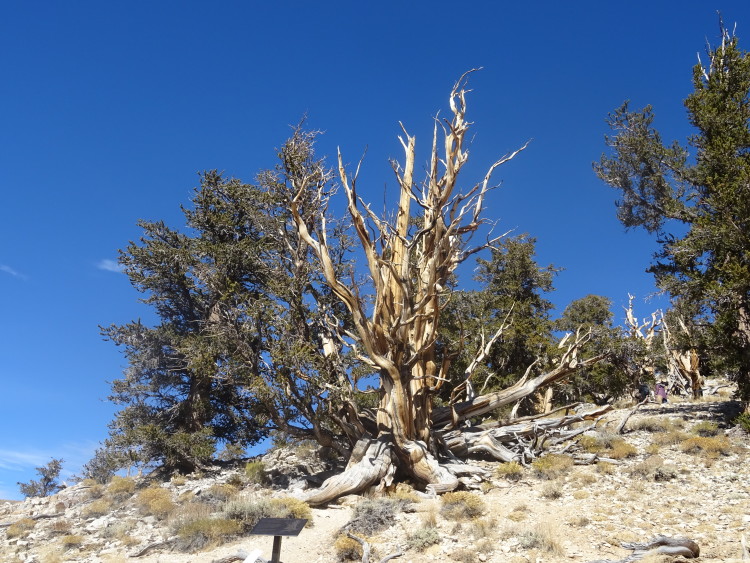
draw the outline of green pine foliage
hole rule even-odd
[[[739,48],[739,40],[722,25],[720,43],[708,49],[706,59],[693,68],[693,92],[685,101],[689,120],[695,131],[686,147],[676,142],[666,145],[653,125],[654,115],[651,105],[635,112],[625,103],[608,117],[614,134],[605,138],[611,152],[594,165],[598,176],[620,192],[622,199],[618,203],[618,217],[627,228],[640,227],[656,235],[661,246],[651,269],[660,288],[668,292],[680,308],[690,313],[695,342],[712,371],[731,374],[738,382],[743,400],[750,401],[750,263],[747,258],[750,251],[750,54]]]
[[[121,251],[120,262],[134,287],[144,295],[142,301],[153,308],[159,319],[153,327],[139,321],[102,328],[103,335],[122,349],[129,364],[122,378],[113,381],[111,400],[121,408],[110,425],[110,436],[84,470],[86,476],[104,481],[119,468],[134,465],[155,465],[185,473],[200,469],[228,444],[241,451],[274,432],[303,439],[312,439],[342,452],[349,451],[345,431],[329,416],[348,400],[356,414],[356,379],[364,374],[339,337],[349,316],[325,284],[308,245],[299,239],[288,209],[288,202],[296,193],[299,178],[325,189],[332,177],[313,154],[314,136],[298,129],[281,149],[277,168],[260,173],[255,186],[210,171],[202,174],[190,206],[183,209],[186,225],[181,231],[160,222],[139,222],[144,235]],[[331,219],[329,245],[336,251],[334,268],[347,275],[348,239]],[[323,220],[325,212],[312,195],[298,206],[312,230]],[[344,378],[353,383],[332,394],[326,387]],[[327,405],[336,400],[336,409]]]
[[[18,482],[19,488],[22,494],[26,497],[43,497],[52,495],[63,488],[58,481],[64,460],[52,458],[49,463],[44,466],[35,468],[40,478],[37,480],[32,480],[26,483]]]

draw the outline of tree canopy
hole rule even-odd
[[[639,111],[631,110],[627,101],[608,118],[614,134],[605,138],[611,154],[602,156],[595,169],[600,178],[621,192],[622,198],[617,204],[619,218],[626,227],[640,227],[656,235],[661,246],[651,270],[659,287],[681,302],[680,309],[693,309],[692,323],[705,334],[702,343],[716,370],[727,372],[738,380],[744,401],[750,398],[750,54],[740,49],[739,40],[722,25],[720,43],[708,49],[706,62],[699,61],[693,69],[693,92],[685,101],[689,121],[695,130],[685,147],[677,142],[666,145],[653,125],[654,113],[650,105]]]

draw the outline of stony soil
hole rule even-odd
[[[499,476],[478,492],[487,508],[481,517],[459,523],[441,515],[441,499],[421,499],[404,512],[397,514],[389,528],[369,538],[378,558],[400,550],[405,554],[394,561],[418,563],[441,561],[482,561],[506,563],[620,560],[632,552],[620,546],[622,542],[644,542],[657,535],[688,537],[700,544],[702,562],[742,561],[741,536],[750,537],[750,486],[748,481],[749,437],[738,428],[728,428],[727,419],[738,405],[725,396],[660,405],[645,405],[630,419],[623,437],[634,449],[606,450],[600,456],[632,455],[606,463],[569,467],[559,475],[542,476],[526,468],[519,481],[511,481]],[[151,549],[139,557],[131,557],[148,545],[175,537],[168,517],[163,520],[139,512],[132,497],[119,500],[108,515],[85,515],[94,500],[85,484],[77,484],[52,497],[0,504],[0,560],[4,563],[59,563],[67,561],[94,563],[213,563],[242,551],[262,550],[263,556],[270,559],[272,537],[246,536],[192,554],[175,550],[173,543]],[[330,563],[338,560],[333,544],[360,497],[347,497],[338,505],[312,511],[314,521],[298,537],[283,539],[282,560],[288,563]],[[245,487],[259,496],[301,495],[299,473],[321,469],[320,462],[305,462],[287,453],[268,458],[266,463],[275,463],[277,479],[288,468],[287,491]],[[730,447],[724,453],[686,452],[684,444],[696,423],[707,420],[719,424],[717,439],[727,438]],[[206,496],[212,485],[230,480],[242,470],[227,470],[195,480],[164,483],[174,500]],[[423,550],[407,549],[407,539],[428,522],[434,523],[442,541]],[[589,444],[610,434],[627,411],[613,411],[598,423],[596,433],[588,432]],[[24,518],[35,518],[31,530],[8,539],[8,529]],[[79,536],[80,544],[65,549],[64,537]],[[671,430],[654,429],[660,422],[671,421]],[[113,531],[127,524],[127,538]]]

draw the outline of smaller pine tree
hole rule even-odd
[[[61,471],[64,459],[52,459],[47,465],[35,468],[40,478],[39,480],[32,480],[27,483],[18,482],[21,493],[26,497],[44,497],[54,494],[63,488],[58,482],[59,475]]]

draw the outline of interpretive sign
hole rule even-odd
[[[265,535],[274,536],[273,549],[271,563],[280,563],[281,540],[282,536],[298,536],[305,525],[308,519],[284,518],[261,518],[250,532],[251,535]]]

